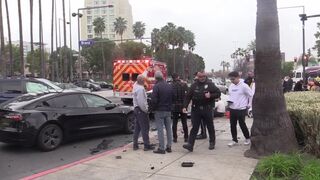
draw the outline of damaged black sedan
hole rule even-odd
[[[6,143],[11,143],[20,144],[26,146],[31,146],[36,145],[41,149],[45,151],[50,151],[56,149],[61,143],[70,138],[87,137],[91,135],[102,134],[115,131],[122,131],[126,133],[132,133],[134,129],[134,119],[132,107],[118,105],[100,96],[94,94],[83,92],[65,92],[61,93],[37,94],[28,94],[15,98],[0,105],[0,141]]]

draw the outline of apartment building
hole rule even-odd
[[[81,18],[81,40],[91,39],[97,37],[94,30],[93,22],[95,18],[100,17],[104,18],[106,27],[105,32],[102,33],[103,38],[107,38],[111,40],[119,40],[120,36],[114,32],[114,23],[116,18],[120,17],[124,18],[127,22],[127,29],[123,35],[123,39],[129,39],[134,37],[132,30],[133,21],[132,14],[132,9],[130,4],[128,0],[85,0],[85,7],[96,7],[100,6],[113,5],[113,7],[108,8],[97,8],[80,12],[83,16]]]

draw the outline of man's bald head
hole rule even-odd
[[[141,85],[145,85],[144,84],[145,77],[141,74],[137,76],[137,83]]]

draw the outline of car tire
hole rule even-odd
[[[134,132],[135,118],[133,113],[128,114],[125,118],[126,118],[125,122],[125,126],[124,129],[125,133],[130,134],[132,134]]]
[[[40,131],[38,135],[37,142],[38,147],[43,151],[51,151],[59,147],[62,142],[63,138],[63,132],[61,128],[57,125],[53,124],[47,124],[49,125],[45,125]]]

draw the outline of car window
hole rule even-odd
[[[42,103],[44,105],[49,107],[64,108],[82,108],[84,107],[79,95],[63,95],[65,96],[61,96],[50,99]]]
[[[0,84],[0,92],[13,93],[20,93],[22,92],[21,87],[21,81],[1,81]]]
[[[106,106],[106,105],[111,103],[111,102],[101,97],[93,95],[85,94],[83,96],[85,100],[86,104],[87,102],[88,107],[102,107]]]
[[[26,87],[27,93],[35,93],[44,92],[48,92],[49,90],[50,89],[46,86],[40,83],[32,82],[26,82]]]

